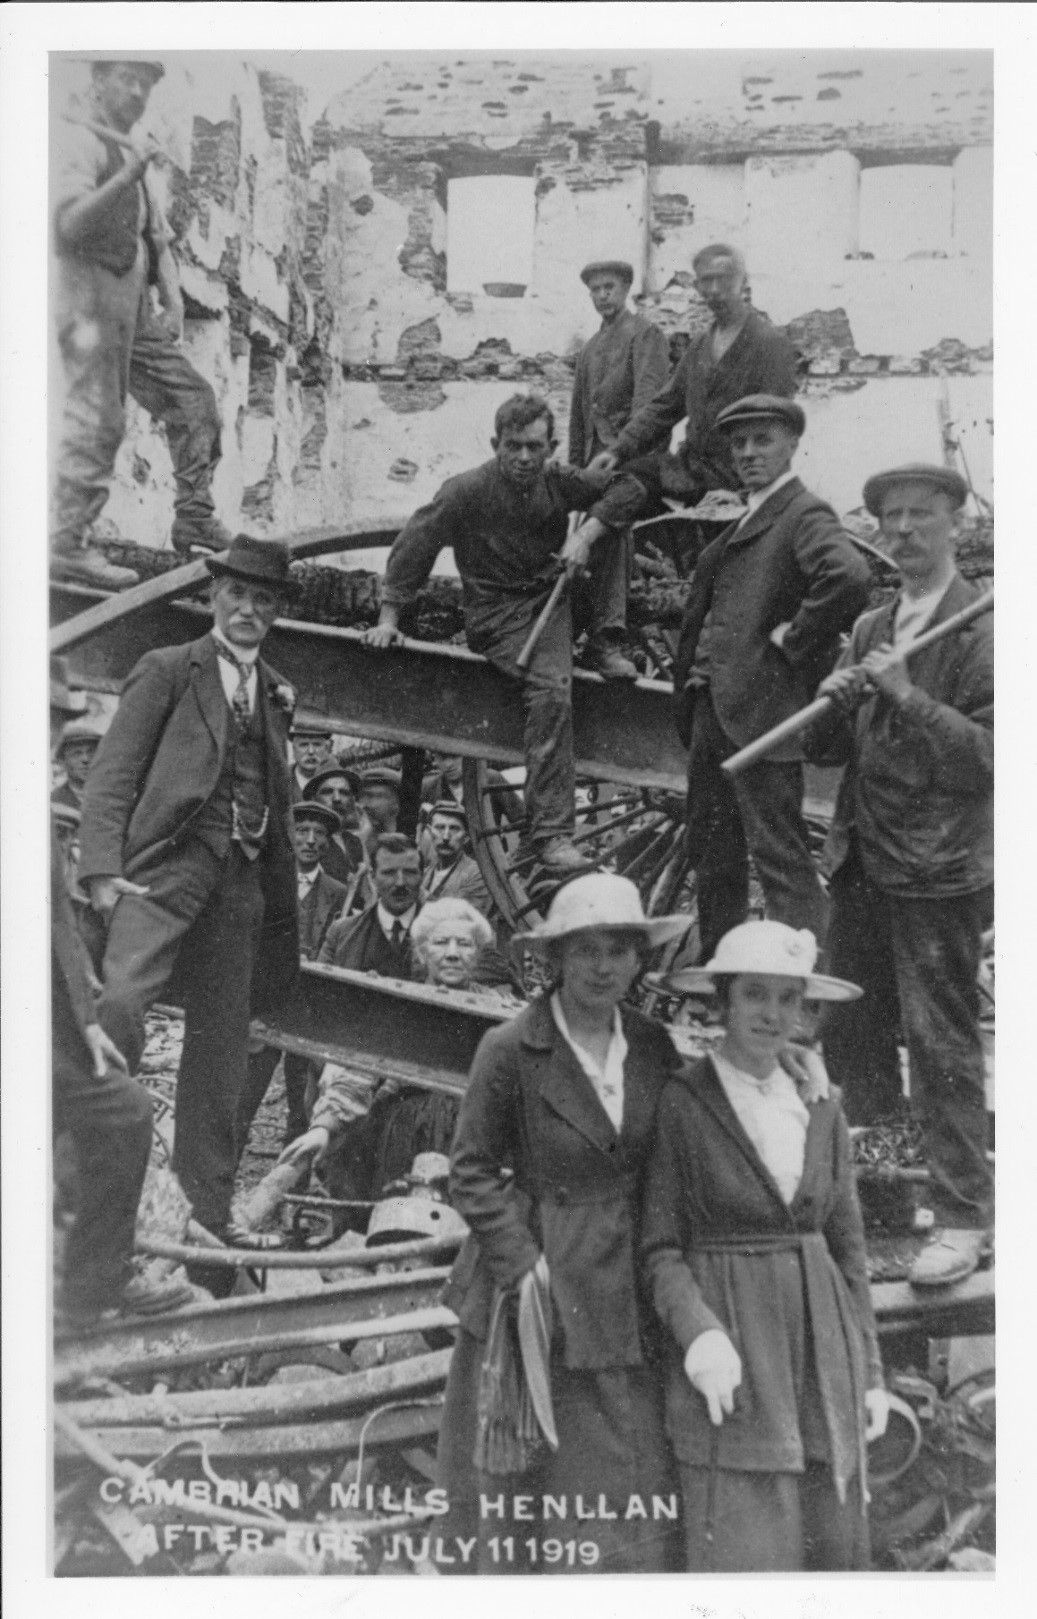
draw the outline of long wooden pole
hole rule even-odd
[[[733,776],[772,752],[777,746],[806,729],[830,710],[835,700],[829,695],[817,699],[737,752],[724,762],[721,767],[729,776]],[[951,617],[921,634],[903,649],[903,656],[909,657],[952,634],[992,608],[995,594],[991,590]]]
[[[526,670],[535,649],[558,605],[569,583],[569,576],[567,572],[562,572],[557,579],[547,600],[516,659],[517,668]]]

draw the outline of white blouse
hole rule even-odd
[[[556,992],[551,997],[550,1005],[555,1023],[592,1085],[617,1134],[622,1126],[624,1094],[624,1065],[628,1050],[618,1009],[614,1013],[613,1028],[603,1068],[599,1068],[592,1055],[576,1042],[570,1032],[561,1005],[559,996]]]
[[[794,1080],[777,1064],[766,1079],[760,1080],[735,1066],[725,1057],[714,1051],[711,1056],[728,1099],[749,1139],[775,1182],[786,1204],[791,1204],[802,1179],[809,1112],[799,1095]]]

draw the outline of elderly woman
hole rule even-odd
[[[510,1022],[483,1037],[462,1104],[451,1164],[451,1201],[472,1230],[446,1292],[462,1323],[449,1374],[439,1453],[439,1481],[450,1493],[454,1530],[479,1535],[481,1572],[615,1572],[672,1568],[676,1498],[662,1423],[661,1383],[653,1357],[653,1323],[636,1264],[636,1215],[659,1099],[679,1060],[664,1029],[623,1004],[651,949],[685,932],[687,917],[645,918],[636,888],[625,878],[595,872],[569,882],[555,896],[542,927],[514,941],[547,954],[554,985]]]
[[[770,921],[747,923],[726,934],[706,967],[674,976],[667,987],[695,991],[712,984],[721,1003],[725,1033],[717,1052],[695,1063],[668,1086],[660,1104],[643,1208],[642,1245],[655,1304],[671,1340],[666,1395],[666,1426],[680,1467],[688,1571],[742,1572],[861,1569],[868,1566],[864,1440],[883,1432],[887,1411],[847,1126],[821,1066],[797,1084],[781,1064],[806,1000],[855,999],[856,986],[814,973],[814,935]]]
[[[307,1158],[324,1167],[326,1181],[338,1196],[379,1197],[385,1185],[408,1175],[415,1157],[422,1152],[449,1153],[459,1106],[456,1097],[415,1088],[403,1088],[391,1077],[376,1088],[370,1079],[329,1063],[321,1076],[308,1130],[293,1141],[280,1160],[291,1163]],[[498,992],[472,978],[482,953],[494,944],[494,932],[483,916],[466,900],[449,898],[424,905],[411,925],[410,940],[417,962],[430,985],[488,996]]]

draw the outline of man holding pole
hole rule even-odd
[[[722,935],[747,918],[749,853],[765,893],[767,916],[824,938],[826,910],[802,812],[802,738],[794,737],[732,780],[721,767],[735,751],[802,707],[837,656],[837,638],[865,605],[870,575],[830,506],[808,491],[792,471],[792,461],[805,426],[804,410],[794,400],[763,394],[740,399],[720,413],[717,424],[728,434],[734,466],[748,497],[748,511],[703,551],[692,581],[675,664],[678,728],[689,750],[688,850],[697,875],[701,960],[710,959]]]
[[[571,701],[573,626],[569,592],[563,591],[542,627],[537,624],[551,598],[560,567],[570,575],[586,567],[590,576],[591,640],[599,640],[602,654],[596,666],[605,679],[636,677],[636,670],[621,654],[613,638],[625,622],[624,528],[639,514],[644,498],[643,486],[630,475],[614,476],[601,496],[582,474],[549,459],[555,447],[553,414],[544,398],[515,394],[497,409],[491,461],[448,480],[429,504],[416,511],[399,534],[388,557],[378,626],[367,632],[368,644],[385,649],[400,641],[399,616],[427,578],[441,549],[451,545],[463,585],[467,643],[520,685],[525,721],[527,840],[541,868],[559,877],[588,868],[588,863],[572,841],[575,824],[575,785]],[[567,537],[570,511],[589,512],[581,526]],[[535,626],[541,630],[531,653],[528,646]]]
[[[809,755],[827,763],[847,762],[829,841],[832,913],[829,936],[829,970],[863,985],[865,997],[853,1007],[832,1012],[825,1025],[824,1053],[832,1075],[844,1088],[849,1118],[863,1123],[898,1104],[901,1092],[897,1042],[898,1023],[908,1050],[912,1104],[922,1124],[937,1229],[909,1272],[914,1286],[943,1285],[965,1278],[978,1264],[993,1216],[993,1179],[986,1155],[987,1125],[977,983],[982,932],[991,917],[993,870],[993,620],[989,611],[912,654],[910,643],[969,608],[978,595],[956,570],[954,540],[967,486],[957,472],[941,466],[911,465],[875,475],[865,483],[864,498],[901,573],[901,592],[891,603],[860,618],[838,667],[821,685],[818,696],[833,698],[833,715],[814,724]]]

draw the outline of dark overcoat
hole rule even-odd
[[[152,879],[176,870],[179,853],[191,835],[194,822],[215,792],[230,738],[232,718],[220,678],[214,639],[207,634],[190,644],[153,650],[140,659],[124,683],[117,712],[95,755],[84,801],[80,837],[79,881],[101,876],[121,876],[134,880],[145,869]],[[293,982],[298,963],[296,873],[287,823],[292,796],[287,759],[287,735],[293,691],[262,658],[257,663],[257,700],[262,706],[266,743],[269,824],[266,849],[260,865],[264,896],[264,920],[259,962],[253,985],[256,1010],[276,999]]]
[[[712,1062],[705,1057],[685,1070],[662,1097],[644,1198],[641,1241],[656,1308],[668,1331],[667,1430],[679,1461],[702,1467],[713,1454],[720,1469],[799,1473],[808,1459],[828,1462],[841,1495],[863,1460],[863,1392],[883,1381],[847,1127],[837,1095],[810,1104],[802,1180],[791,1204],[786,1204],[726,1097]],[[743,1374],[734,1413],[713,1430],[705,1401],[688,1380],[682,1364],[686,1351],[701,1332],[723,1329],[742,1358]]]
[[[347,886],[333,879],[322,869],[318,873],[306,896],[299,904],[299,948],[303,960],[314,960],[323,944],[328,929],[343,909],[349,893]]]
[[[625,1063],[623,1126],[617,1135],[590,1082],[554,1023],[547,997],[539,997],[509,1023],[488,1033],[479,1046],[459,1118],[451,1166],[451,1200],[473,1231],[456,1263],[446,1297],[466,1330],[478,1339],[486,1337],[493,1287],[516,1284],[543,1251],[548,1262],[561,1361],[572,1369],[635,1366],[643,1361],[646,1333],[653,1330],[650,1307],[636,1276],[636,1217],[644,1168],[662,1089],[679,1062],[665,1029],[626,1007],[621,1014],[629,1052]],[[502,1180],[501,1169],[512,1170],[513,1180]]]
[[[709,615],[709,681],[713,704],[724,732],[740,748],[806,705],[837,657],[839,632],[849,628],[866,603],[871,574],[830,507],[794,477],[768,497],[742,525],[730,525],[703,551],[691,583],[675,665],[678,728],[686,746],[690,739],[695,687],[688,687],[702,631]],[[802,740],[795,736],[771,753],[772,762],[790,762],[803,759]],[[780,649],[769,640],[771,632],[784,622],[790,625]]]

